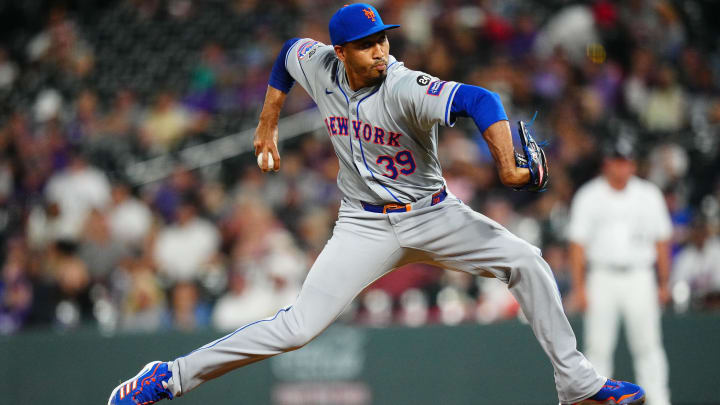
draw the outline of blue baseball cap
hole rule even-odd
[[[350,4],[339,9],[330,20],[329,25],[329,29],[332,45],[341,45],[385,30],[399,27],[399,25],[385,25],[382,20],[377,10],[371,5],[362,3]]]

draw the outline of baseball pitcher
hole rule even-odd
[[[254,143],[263,171],[279,170],[281,162],[277,147],[279,114],[287,93],[296,81],[306,90],[318,106],[340,164],[337,182],[344,196],[332,236],[310,270],[294,305],[279,310],[273,317],[254,322],[170,362],[152,362],[113,391],[107,404],[151,404],[161,399],[184,396],[204,382],[234,369],[302,347],[327,328],[362,289],[392,270],[410,262],[428,262],[443,268],[497,278],[506,283],[527,317],[537,339],[553,365],[557,391],[560,403],[637,404],[644,402],[644,392],[638,385],[602,378],[576,347],[576,338],[566,318],[551,269],[542,258],[540,250],[517,237],[493,221],[469,208],[451,193],[443,179],[437,153],[439,125],[452,126],[458,117],[470,117],[481,131],[495,160],[502,183],[512,188],[541,192],[548,183],[546,156],[521,122],[519,132],[523,148],[519,154],[514,151],[509,123],[498,95],[482,88],[440,79],[408,68],[390,54],[386,31],[399,25],[385,25],[376,9],[368,4],[353,4],[339,9],[328,23],[332,46],[308,38],[288,40],[275,61]]]

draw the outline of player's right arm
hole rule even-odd
[[[277,171],[280,167],[280,158],[277,146],[278,138],[278,126],[279,116],[288,93],[296,81],[307,91],[314,100],[314,82],[320,61],[322,58],[321,54],[330,52],[332,48],[311,39],[292,38],[285,43],[279,53],[273,66],[262,110],[254,139],[255,154],[264,153],[261,168],[265,173],[271,170]],[[272,168],[268,168],[266,154],[271,153],[274,163]]]
[[[255,152],[256,156],[263,152],[262,171],[267,172],[271,170],[278,171],[280,167],[280,158],[277,146],[278,138],[278,124],[280,112],[284,104],[287,94],[269,85],[267,90],[265,99],[258,125],[255,132],[254,142]],[[268,168],[266,156],[269,152],[272,156],[274,164],[272,168]]]

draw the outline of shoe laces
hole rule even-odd
[[[608,379],[606,383],[604,384],[603,388],[617,389],[622,385],[617,381],[612,379]]]
[[[141,380],[141,386],[137,388],[136,392],[133,394],[132,398],[140,405],[145,405],[152,404],[162,399],[173,399],[172,393],[167,388],[167,378],[169,378],[169,373],[165,372],[148,379]]]

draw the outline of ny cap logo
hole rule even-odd
[[[370,10],[371,9],[364,8],[363,11],[366,17],[372,21],[373,22],[377,21],[376,20],[374,11]]]

